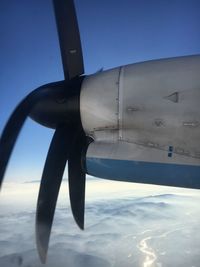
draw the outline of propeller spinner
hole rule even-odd
[[[73,0],[53,0],[54,9],[56,20],[63,66],[65,80],[41,86],[29,94],[16,108],[9,119],[3,131],[0,141],[0,186],[2,185],[3,179],[10,156],[24,122],[28,116],[43,125],[55,129],[55,132],[50,145],[42,175],[37,205],[36,218],[36,242],[39,255],[42,262],[45,263],[53,219],[58,195],[66,163],[68,160],[68,170],[69,190],[71,207],[74,218],[80,229],[84,228],[85,183],[84,161],[86,149],[89,143],[89,139],[86,135],[82,127],[80,116],[80,92],[82,81],[85,76],[81,76],[84,72],[83,59],[79,31]]]

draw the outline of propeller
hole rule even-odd
[[[86,173],[84,165],[86,151],[88,144],[92,141],[86,135],[82,127],[80,113],[80,94],[84,70],[83,59],[79,31],[73,0],[53,0],[54,9],[60,46],[63,67],[65,80],[44,85],[36,89],[23,99],[11,115],[4,129],[0,139],[0,187],[1,187],[8,162],[22,127],[28,115],[34,120],[44,126],[56,129],[50,145],[43,171],[37,203],[36,220],[36,242],[39,255],[42,263],[45,263],[56,204],[63,175],[67,161],[68,161],[68,171],[69,191],[71,207],[74,218],[80,228],[84,229],[85,186],[85,181]]]

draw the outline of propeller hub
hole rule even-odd
[[[45,85],[43,87],[49,89],[49,94],[43,98],[40,99],[31,111],[30,116],[33,120],[42,125],[46,127],[55,129],[58,125],[65,124],[76,124],[74,125],[80,124],[80,97],[81,85],[84,77],[80,76],[82,77],[77,77],[68,82],[62,81]],[[56,91],[53,90],[59,90],[58,96],[51,93]]]

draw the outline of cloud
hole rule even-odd
[[[119,196],[110,198],[110,195],[102,195],[101,198],[94,198],[89,201],[86,198],[85,227],[85,231],[80,231],[74,221],[69,205],[69,201],[66,200],[66,189],[63,196],[60,200],[56,210],[50,243],[50,247],[48,255],[48,264],[44,267],[58,267],[71,266],[69,267],[89,266],[102,267],[113,266],[117,267],[138,266],[142,265],[141,255],[137,247],[142,238],[149,235],[161,236],[158,243],[158,238],[149,241],[155,248],[159,245],[166,254],[171,250],[171,236],[162,239],[163,231],[172,231],[177,227],[182,229],[182,225],[190,230],[181,233],[177,231],[173,236],[173,242],[181,240],[180,244],[184,244],[180,251],[184,251],[184,247],[191,244],[191,236],[196,236],[195,247],[200,247],[197,233],[199,232],[199,213],[200,209],[198,203],[193,196],[189,196],[166,193],[157,192],[153,195],[144,195],[142,192],[140,196],[134,197],[134,192],[119,194]],[[36,202],[28,206],[26,197],[23,205],[14,210],[10,211],[5,208],[0,218],[0,227],[1,231],[0,236],[0,266],[5,267],[17,267],[21,265],[23,267],[39,267],[44,266],[40,264],[35,246],[35,210]],[[161,256],[164,261],[172,259],[168,265],[173,266],[173,258]],[[34,185],[30,185],[29,193],[34,189]],[[26,190],[29,185],[23,185]],[[195,216],[190,215],[193,211]]]
[[[23,262],[23,257],[19,254],[15,254],[17,253],[1,257],[0,260],[0,266],[7,267],[15,267],[22,266]]]
[[[108,261],[97,256],[90,255],[90,254],[78,252],[74,250],[70,249],[66,249],[64,248],[64,244],[60,243],[57,244],[51,247],[45,267],[59,267],[64,266],[77,267],[81,267],[85,266],[90,267],[109,267],[111,266],[109,262]],[[40,267],[45,266],[40,263],[38,258],[36,256],[37,254],[35,250],[28,250],[30,251],[25,251],[22,253],[17,254],[17,253],[1,257],[0,260],[0,266],[7,267]]]
[[[28,184],[39,183],[41,182],[41,178],[40,180],[37,180],[25,181],[24,184]]]

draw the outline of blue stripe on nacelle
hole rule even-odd
[[[193,188],[200,189],[200,166],[187,165],[171,164],[160,163],[146,162],[136,161],[108,159],[94,158],[87,158],[86,165],[87,169],[87,173],[94,176],[103,178],[107,179],[123,181],[131,182],[163,185],[180,187]]]

